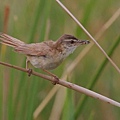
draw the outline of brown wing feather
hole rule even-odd
[[[38,43],[26,44],[22,46],[16,47],[15,46],[15,51],[16,51],[23,54],[34,56],[41,56],[42,54],[42,56],[47,54],[51,51],[52,51],[51,45],[50,47],[48,43],[52,41],[48,41],[46,42]]]

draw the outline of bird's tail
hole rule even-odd
[[[0,33],[0,43],[10,46],[14,48],[24,45],[25,43],[13,37],[3,33]]]

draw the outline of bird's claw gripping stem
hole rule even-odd
[[[30,77],[32,73],[32,69],[28,69],[27,72],[29,77]]]
[[[55,85],[59,83],[59,78],[56,76],[52,76],[54,77],[54,82],[53,80],[52,84]]]

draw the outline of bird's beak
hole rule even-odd
[[[79,40],[78,43],[80,45],[89,44],[91,42],[88,40]]]

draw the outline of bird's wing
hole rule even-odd
[[[16,47],[15,50],[16,51],[23,54],[34,56],[47,56],[45,55],[49,54],[49,52],[53,50],[51,47],[52,46],[47,45],[46,42],[41,42],[43,43],[39,43],[25,44],[24,46]]]

